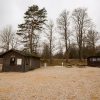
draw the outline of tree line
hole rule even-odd
[[[41,55],[41,56],[44,60],[49,59],[51,64],[52,62],[52,58],[65,59],[66,59],[66,62],[68,62],[68,59],[71,58],[76,58],[81,60],[86,58],[89,56],[99,55],[100,49],[100,44],[98,45],[96,45],[99,40],[100,37],[99,32],[96,31],[96,27],[88,15],[87,10],[86,8],[75,8],[71,14],[70,12],[65,10],[61,12],[55,22],[52,21],[54,20],[48,20],[47,17],[47,12],[45,8],[40,9],[37,5],[32,5],[34,6],[29,7],[27,11],[25,12],[24,17],[24,22],[18,25],[18,29],[17,32],[13,32],[11,27],[9,26],[5,28],[1,31],[0,36],[1,43],[0,48],[4,51],[6,51],[12,48],[17,49],[19,49],[25,52],[27,52]],[[57,22],[56,23],[56,24],[53,23]]]

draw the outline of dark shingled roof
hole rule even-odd
[[[100,58],[100,56],[91,56],[87,57],[87,59],[92,58]]]
[[[9,50],[1,54],[0,55],[1,56],[6,55],[4,54],[11,52],[9,51],[13,51],[19,53],[21,55],[28,57],[33,57],[40,58],[38,55],[26,52],[13,49]]]

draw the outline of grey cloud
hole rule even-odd
[[[32,3],[34,3],[40,6],[41,7],[45,7],[47,9],[48,13],[48,17],[55,20],[64,8],[65,9],[69,10],[71,11],[76,8],[79,7],[84,7],[88,8],[89,16],[92,18],[96,25],[98,30],[100,29],[100,16],[99,12],[100,6],[99,8],[100,0],[0,0],[0,28],[6,25],[11,24],[16,29],[18,24],[22,22],[24,14],[24,13],[27,9],[30,6],[34,4]]]

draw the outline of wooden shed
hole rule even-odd
[[[2,72],[3,71],[5,72],[10,71],[22,71],[23,72],[38,68],[40,67],[40,57],[39,57],[35,55],[23,52],[16,50],[12,49],[0,55],[0,58],[4,59],[3,60]]]
[[[96,66],[100,67],[100,56],[91,56],[87,58],[87,65],[90,66]]]

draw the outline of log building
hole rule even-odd
[[[11,71],[22,71],[23,72],[38,68],[40,67],[40,57],[37,56],[29,53],[22,52],[17,50],[12,49],[0,55],[0,59],[2,63],[3,67],[2,65],[2,71],[6,72]]]

